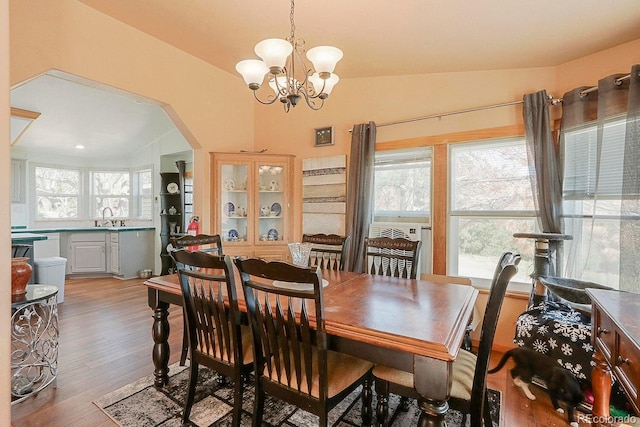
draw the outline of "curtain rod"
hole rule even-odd
[[[393,125],[400,124],[417,121],[443,117],[448,116],[489,109],[503,107],[520,104],[524,104],[524,101],[513,101],[511,102],[482,106],[467,109],[442,113],[426,116],[414,118],[407,119],[391,122],[376,124],[376,127],[392,126]],[[354,129],[349,129],[350,133]]]
[[[488,109],[497,108],[521,104],[525,101],[513,101],[504,103],[483,106],[461,110],[448,112],[413,118],[378,124],[376,124],[376,127],[383,127],[430,119],[478,111]],[[630,73],[615,80],[615,85],[620,85],[625,80],[630,79]],[[591,92],[599,90],[597,86],[580,91],[581,97]],[[551,105],[557,105],[562,103],[562,98],[555,99],[551,96],[549,96],[549,101]],[[351,128],[348,132],[352,132]]]
[[[598,86],[595,86],[584,90],[580,92],[580,96],[584,96],[590,93],[598,90]],[[630,78],[630,74],[623,76],[615,80],[615,84],[618,86],[622,84],[624,80],[626,80]]]

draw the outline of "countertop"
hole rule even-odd
[[[119,232],[138,231],[155,230],[155,227],[147,226],[125,226],[121,227],[68,227],[54,228],[32,229],[23,228],[18,229],[16,228],[12,229],[12,240],[14,235],[25,234],[44,234],[51,233],[74,232]]]
[[[12,230],[11,237],[12,243],[19,243],[32,242],[38,240],[46,240],[49,238],[44,234],[37,234],[29,232],[15,232],[15,230]]]

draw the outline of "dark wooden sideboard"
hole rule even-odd
[[[592,325],[592,341],[595,348],[594,358],[596,362],[592,377],[594,396],[593,415],[595,419],[605,420],[609,419],[609,398],[611,390],[611,373],[613,373],[627,395],[637,414],[640,414],[640,294],[608,290],[586,289],[593,302]]]

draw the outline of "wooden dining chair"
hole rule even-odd
[[[188,390],[183,413],[183,424],[188,422],[195,395],[199,365],[207,366],[220,374],[233,380],[234,386],[233,425],[239,427],[242,404],[243,386],[246,377],[253,369],[253,355],[249,327],[241,326],[232,261],[229,256],[218,256],[199,251],[190,251],[181,249],[170,252],[177,265],[183,300],[183,308],[188,334],[188,342],[190,357],[190,373]]]
[[[363,385],[362,400],[362,415],[367,424],[371,422],[371,371],[373,364],[358,358],[329,350],[325,323],[322,279],[319,268],[298,267],[281,261],[267,261],[254,258],[236,258],[235,263],[240,273],[253,336],[255,389],[254,408],[252,426],[257,427],[262,425],[265,394],[273,396],[318,416],[318,425],[323,427],[327,425],[329,411],[360,385]]]
[[[363,267],[365,271],[371,274],[416,279],[419,255],[421,246],[421,241],[413,241],[402,238],[395,238],[381,237],[379,238],[365,238],[364,262]]]
[[[303,234],[302,243],[308,242],[313,244],[310,255],[309,266],[318,266],[322,269],[337,270],[343,271],[349,244],[350,236],[342,236],[334,234]]]
[[[442,275],[426,273],[420,274],[420,279],[437,283],[441,283],[444,284],[448,283],[455,284],[470,285],[472,284],[471,279],[467,277],[446,275]]]
[[[170,239],[170,242],[174,248],[178,249],[187,247],[191,250],[200,250],[200,251],[216,253],[218,255],[223,255],[222,241],[220,235],[216,234],[215,235],[199,234],[195,236],[189,235],[185,235],[178,238],[174,237]]]
[[[188,248],[190,250],[197,250],[205,252],[209,252],[220,256],[223,255],[222,242],[220,235],[197,234],[196,236],[186,235],[179,237],[172,237],[170,240],[171,250],[176,249]],[[183,331],[183,343],[181,352],[180,365],[183,366],[185,365],[188,352],[188,345],[186,323],[185,321]],[[174,270],[176,270],[180,267],[174,262]]]
[[[510,280],[515,276],[520,260],[520,255],[505,252],[501,257],[495,270],[483,319],[478,351],[477,355],[463,349],[460,350],[452,366],[452,384],[449,402],[450,407],[463,413],[462,425],[466,425],[466,416],[470,413],[470,427],[479,427],[488,427],[492,426],[486,389],[486,380],[489,361],[498,320],[506,290]],[[416,399],[420,397],[414,387],[414,378],[413,374],[378,364],[373,371],[375,381],[376,392],[378,396],[377,419],[377,426],[388,426],[388,395],[392,393],[405,397]]]

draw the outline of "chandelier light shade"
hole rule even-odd
[[[296,39],[295,34],[294,11],[294,0],[291,0],[290,20],[291,26],[289,38],[285,40],[276,38],[266,39],[258,43],[253,50],[260,59],[249,59],[240,61],[236,65],[236,71],[241,74],[245,82],[252,91],[257,101],[263,104],[273,104],[277,99],[282,103],[286,112],[290,111],[291,106],[295,107],[302,97],[311,109],[316,110],[322,108],[325,100],[339,81],[339,77],[334,72],[337,62],[343,57],[343,53],[340,49],[330,46],[318,46],[305,53],[305,43],[303,39]],[[265,99],[261,99],[257,92],[262,86],[266,78],[273,93],[268,94]],[[308,65],[304,58],[306,54],[308,60],[313,65]]]

